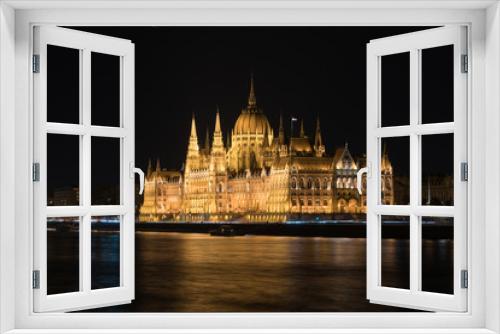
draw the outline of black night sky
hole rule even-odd
[[[425,29],[421,27],[79,27],[80,30],[128,39],[135,43],[136,103],[136,163],[145,170],[149,158],[160,158],[163,169],[180,169],[185,158],[192,114],[196,114],[198,135],[202,145],[207,127],[212,135],[217,105],[220,109],[224,140],[247,101],[250,73],[254,74],[257,103],[264,111],[276,132],[280,113],[284,116],[286,132],[289,136],[291,115],[304,120],[306,134],[313,138],[316,116],[320,117],[323,137],[328,155],[333,155],[334,149],[348,143],[352,153],[356,156],[364,154],[366,145],[366,45],[370,40]],[[92,68],[101,72],[103,80],[93,81],[93,92],[99,92],[102,97],[109,87],[109,80],[105,80],[108,68],[102,66]],[[393,109],[407,98],[397,83],[392,85],[394,102]],[[389,156],[407,155],[407,149],[396,144],[390,147]],[[54,109],[67,104],[68,94],[59,94]],[[407,162],[395,162],[395,170],[408,170]],[[438,80],[430,80],[431,92],[442,86]],[[98,117],[106,122],[105,108],[100,108],[103,114]],[[393,71],[397,74],[403,69],[396,66]],[[294,127],[297,135],[299,123]]]

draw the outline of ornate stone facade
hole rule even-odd
[[[258,106],[252,78],[247,107],[243,109],[225,146],[220,121],[220,113],[217,109],[213,138],[210,145],[207,135],[204,147],[200,149],[195,118],[193,114],[184,171],[162,171],[158,163],[154,171],[149,166],[145,185],[144,202],[140,209],[140,221],[174,220],[179,221],[218,221],[271,222],[320,217],[331,219],[334,213],[361,213],[365,211],[366,200],[356,192],[356,173],[363,164],[363,159],[356,160],[352,157],[347,144],[332,156],[327,156],[322,137],[319,118],[317,119],[313,145],[305,133],[302,121],[299,136],[286,139],[281,117],[277,137],[266,116]],[[383,162],[384,202],[389,203],[393,202],[392,181],[392,167],[385,152]]]

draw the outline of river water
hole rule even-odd
[[[366,239],[360,238],[253,236],[218,237],[202,233],[136,232],[136,299],[130,304],[105,308],[95,311],[136,312],[348,312],[401,311],[395,308],[372,304],[366,300]],[[111,268],[116,268],[118,236],[112,233],[95,234],[93,249],[102,260],[101,267],[109,269],[106,275],[94,277],[102,283],[113,281]],[[409,273],[396,269],[408,266],[408,240],[388,240],[384,245],[384,250],[393,257],[388,271],[392,282],[406,280]],[[443,262],[446,257],[441,254],[449,252],[453,242],[447,240],[434,240],[431,245],[433,251],[431,268],[450,267]],[[64,265],[59,255],[49,247],[49,268],[60,268]],[[49,233],[49,245],[55,242],[63,234],[56,232],[54,236]],[[93,263],[99,263],[93,255]],[[66,232],[65,241],[71,233]]]

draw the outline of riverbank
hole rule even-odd
[[[237,234],[250,235],[277,236],[329,237],[366,238],[366,224],[363,222],[357,222],[347,221],[345,222],[325,222],[313,223],[309,222],[305,223],[292,222],[284,223],[247,223],[243,224],[239,223],[197,223],[185,222],[181,223],[177,222],[173,223],[167,222],[136,223],[136,231],[168,232],[189,233],[209,233],[215,230],[222,225],[229,225]],[[453,235],[453,227],[449,225],[433,224],[426,228],[425,239],[450,239]],[[384,225],[383,234],[383,238],[398,238],[403,239],[408,238],[408,224],[402,223],[393,223]]]
[[[181,222],[156,222],[136,223],[135,227],[137,232],[164,232],[187,233],[199,233],[208,234],[218,230],[223,226],[231,231],[233,235],[289,236],[300,237],[358,238],[366,238],[366,225],[364,221],[329,221],[327,222],[298,222],[276,223],[239,223],[223,222],[219,223]],[[453,225],[439,222],[433,222],[424,224],[426,229],[422,229],[424,239],[453,239]],[[386,238],[409,239],[409,226],[408,222],[395,221],[383,224],[382,237]],[[76,222],[50,221],[48,225],[48,231],[57,232],[78,232],[79,228]],[[104,232],[117,233],[119,222],[115,221],[92,223],[92,232]]]

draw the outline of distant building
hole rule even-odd
[[[438,205],[453,206],[453,198],[454,181],[453,176],[449,175],[445,176],[437,176],[424,176],[422,184],[422,204],[427,205]]]
[[[76,187],[61,187],[63,188],[58,188],[53,191],[52,196],[48,196],[48,206],[60,206],[79,205],[79,189]]]
[[[140,221],[176,220],[199,221],[217,221],[234,220],[264,222],[283,221],[310,216],[331,215],[335,213],[365,213],[366,199],[358,194],[356,187],[356,172],[362,167],[352,156],[347,145],[336,150],[333,157],[326,154],[318,117],[313,142],[305,133],[302,121],[299,136],[286,141],[282,117],[277,136],[263,111],[258,107],[252,78],[247,108],[243,109],[224,145],[219,113],[217,109],[213,138],[210,143],[208,133],[203,147],[199,146],[196,123],[193,115],[184,171],[163,171],[158,161],[154,171],[149,163],[146,179],[143,205],[140,209]],[[385,151],[383,158],[382,170],[384,203],[393,204],[392,167]],[[357,160],[364,164],[364,159]]]

